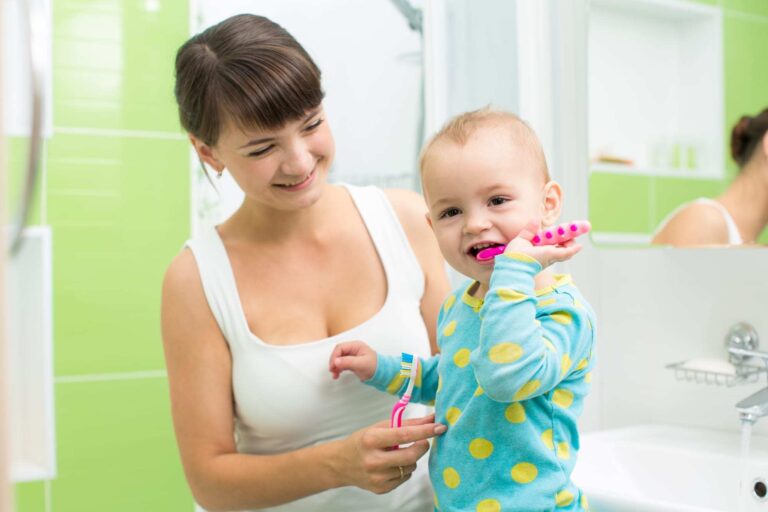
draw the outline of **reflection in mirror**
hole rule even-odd
[[[652,244],[663,244],[681,247],[723,245],[754,245],[758,236],[768,224],[768,133],[768,108],[754,116],[743,115],[733,128],[731,138],[731,156],[739,167],[738,175],[717,198],[699,198],[681,206],[669,214],[662,222],[652,238]]]
[[[745,115],[754,115],[765,107],[768,76],[756,76],[753,70],[761,67],[768,44],[763,18],[758,25],[746,13],[700,0],[594,0],[589,7],[589,146],[590,152],[589,215],[594,227],[593,240],[599,246],[647,246],[651,244],[699,246],[731,244],[739,240],[745,244],[768,243],[768,233],[761,234],[766,221],[768,178],[754,178],[744,171],[755,166],[730,158],[731,132]],[[740,237],[729,238],[725,213],[729,215]],[[678,224],[679,215],[695,216],[694,226]],[[682,227],[682,237],[671,232],[675,226]]]

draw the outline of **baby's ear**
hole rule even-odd
[[[560,216],[562,205],[563,192],[561,186],[555,180],[551,180],[544,185],[542,204],[542,225],[547,227],[555,224]]]

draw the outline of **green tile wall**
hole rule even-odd
[[[45,512],[45,503],[46,499],[45,494],[46,493],[45,486],[49,484],[42,482],[32,482],[17,485],[15,491],[15,501],[17,510],[41,512]]]
[[[590,178],[590,216],[596,231],[609,231],[634,234],[641,233],[650,234],[661,219],[675,207],[693,198],[704,196],[713,197],[721,193],[731,181],[737,170],[729,155],[730,129],[743,113],[756,113],[768,106],[768,68],[765,64],[765,57],[768,53],[768,0],[694,0],[699,3],[723,7],[725,116],[723,130],[726,177],[722,180],[701,180],[668,178],[634,177],[633,181],[622,175],[610,175],[602,173],[593,173]],[[626,197],[630,208],[619,209],[622,204],[621,197]],[[768,229],[758,240],[763,243],[768,243]],[[643,195],[647,195],[649,201],[643,204]]]
[[[178,124],[173,93],[173,62],[176,49],[188,36],[188,2],[158,1],[156,11],[145,10],[146,2],[135,0],[58,0],[53,3],[53,137],[46,142],[44,177],[35,211],[35,221],[52,225],[53,236],[55,393],[58,475],[51,481],[16,485],[16,512],[191,511],[194,505],[183,475],[172,430],[159,324],[160,290],[164,270],[190,233],[190,196],[188,144]],[[11,140],[9,158],[12,164],[24,158],[24,140]]]
[[[55,234],[54,276],[56,357],[56,376],[156,370],[164,368],[159,337],[159,288],[165,268],[184,241],[189,214],[188,193],[188,151],[186,141],[154,138],[68,135],[56,135],[51,144],[49,162],[48,215]]]
[[[768,17],[768,3],[764,0],[721,0],[721,4],[726,10],[726,12],[731,11],[751,15],[765,16]]]
[[[589,203],[589,216],[595,232],[618,232],[639,234],[648,233],[653,227],[653,213],[651,209],[651,178],[644,176],[638,176],[596,173],[590,175]]]
[[[176,49],[188,36],[188,14],[186,2],[160,1],[157,12],[147,12],[144,1],[114,0],[70,0],[54,2],[54,116],[54,121],[58,126],[112,129],[163,131],[178,132],[178,125],[172,88],[173,64]]]
[[[193,506],[178,458],[170,417],[166,380],[162,378],[142,378],[60,383],[56,385],[59,477],[51,482],[51,497],[54,511],[111,512],[161,511],[166,512],[191,512]]]

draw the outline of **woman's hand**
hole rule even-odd
[[[334,348],[330,356],[329,363],[329,369],[333,375],[333,380],[337,379],[341,373],[346,370],[352,371],[362,382],[370,379],[374,376],[377,365],[377,353],[362,341],[352,341],[338,344]]]
[[[504,254],[517,253],[523,253],[535,259],[541,264],[542,268],[546,268],[554,263],[565,261],[571,258],[581,250],[582,246],[572,239],[557,245],[550,245],[534,246],[531,241],[534,237],[538,228],[534,222],[531,222],[512,240],[507,244]]]
[[[447,426],[434,423],[434,414],[425,417],[406,420],[401,428],[390,428],[387,420],[357,431],[342,441],[342,448],[336,469],[343,485],[352,485],[379,494],[387,493],[409,479],[416,467],[416,463],[429,449],[428,439],[446,431]],[[392,451],[391,446],[411,444]]]

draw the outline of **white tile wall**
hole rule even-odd
[[[652,422],[735,430],[739,426],[734,404],[767,383],[764,378],[757,384],[725,388],[677,381],[672,371],[663,367],[668,363],[699,357],[726,357],[723,339],[731,325],[740,321],[751,323],[762,337],[761,349],[768,350],[768,252],[764,249],[601,249],[589,248],[577,257],[572,269],[577,283],[596,309],[598,317],[598,364],[594,389],[581,428],[588,430]],[[768,418],[757,425],[757,430],[768,434]]]

